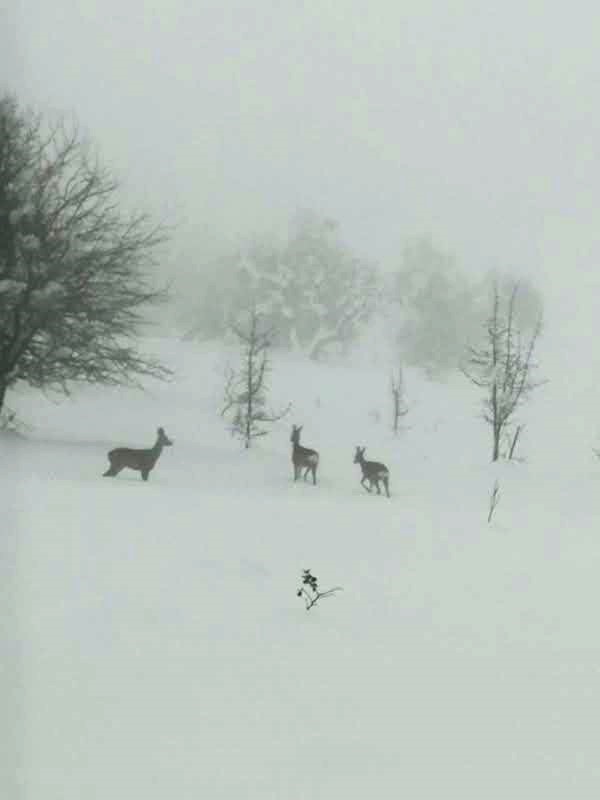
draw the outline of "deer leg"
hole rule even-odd
[[[149,470],[142,470],[141,472],[141,476],[144,481],[147,481],[149,476]]]
[[[312,469],[313,485],[316,485],[317,481],[316,480],[316,466],[313,466]]]
[[[384,478],[384,480],[383,480],[386,493],[386,494],[388,498],[390,497],[389,488],[389,482],[388,478]]]
[[[364,482],[368,479],[364,475],[361,481],[361,484],[366,491],[370,493],[371,491],[371,490],[370,486],[366,486]]]
[[[114,477],[121,471],[122,467],[117,466],[114,462],[110,461],[110,466],[103,475],[105,477],[109,476]]]
[[[375,481],[375,485],[377,490],[377,494],[380,495],[381,493],[380,487],[380,483],[378,479]]]

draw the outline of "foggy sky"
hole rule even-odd
[[[179,224],[180,243],[281,225],[296,208],[309,207],[339,220],[343,237],[362,253],[392,266],[407,236],[427,232],[469,269],[508,268],[560,287],[577,271],[589,278],[600,252],[597,213],[600,202],[600,167],[596,152],[600,138],[600,49],[600,12],[594,3],[487,2],[318,0],[304,3],[279,0],[103,0],[23,0],[14,18],[19,68],[2,71],[24,101],[46,109],[73,112],[134,195]]]

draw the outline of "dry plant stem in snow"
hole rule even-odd
[[[491,522],[494,512],[500,500],[499,482],[496,479],[490,496],[489,503],[489,511],[487,520],[488,524]]]
[[[319,591],[317,578],[311,574],[310,569],[304,569],[302,576],[302,585],[297,591],[297,597],[303,596],[305,602],[305,606],[307,611],[317,604],[319,600],[331,596],[337,592],[343,590],[342,587],[334,587],[328,590],[323,591]]]

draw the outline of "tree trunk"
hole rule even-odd
[[[500,451],[501,427],[494,423],[493,428],[493,454],[492,461],[495,462],[499,459]]]
[[[515,434],[512,441],[508,457],[509,460],[512,460],[513,456],[516,446],[522,427],[521,425],[517,426]]]

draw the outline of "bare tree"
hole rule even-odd
[[[504,310],[498,284],[493,285],[492,310],[485,326],[485,341],[480,347],[469,347],[467,359],[462,369],[466,377],[477,386],[485,390],[483,416],[491,429],[493,438],[492,461],[496,461],[503,456],[513,457],[521,426],[513,433],[515,412],[526,401],[533,390],[543,382],[533,380],[533,373],[537,367],[533,359],[534,349],[541,331],[541,316],[528,337],[523,337],[515,321],[515,310],[519,287],[518,283],[513,283]],[[501,443],[506,436],[510,444],[508,454],[501,453]]]
[[[302,586],[298,589],[296,593],[298,597],[303,597],[307,612],[322,599],[333,596],[337,592],[343,590],[343,587],[337,586],[327,590],[321,591],[318,587],[318,581],[317,577],[313,575],[309,569],[304,569],[302,576]]]
[[[390,383],[390,387],[392,396],[392,425],[394,434],[397,435],[399,431],[399,425],[401,418],[409,412],[405,400],[405,392],[403,371],[400,366],[395,373],[392,371]]]
[[[228,285],[223,292],[213,291],[213,295],[228,322],[237,318],[239,313],[245,314],[249,297],[257,303],[266,321],[276,329],[276,343],[317,360],[330,351],[344,351],[356,340],[362,328],[371,321],[379,303],[381,294],[379,274],[374,265],[354,255],[340,239],[337,222],[306,210],[297,214],[290,223],[288,235],[282,240],[268,236],[255,236],[222,263],[219,273],[221,280]]]
[[[245,325],[232,325],[232,330],[240,343],[242,351],[242,362],[240,370],[228,369],[226,379],[224,403],[221,415],[231,417],[231,432],[243,440],[245,448],[249,448],[253,439],[266,435],[268,431],[264,426],[277,421],[285,416],[290,410],[290,405],[278,413],[267,409],[267,377],[269,370],[268,352],[272,343],[273,329],[264,329],[261,317],[254,304],[248,312],[248,319]]]
[[[165,298],[165,292],[152,286],[149,275],[158,248],[166,239],[166,229],[152,223],[145,213],[123,214],[118,207],[118,184],[100,164],[81,139],[75,126],[60,120],[51,124],[40,117],[20,110],[15,98],[0,96],[0,410],[8,388],[19,380],[36,387],[56,388],[67,392],[72,380],[106,384],[134,383],[139,376],[167,377],[169,370],[138,352],[135,341],[147,305]]]

